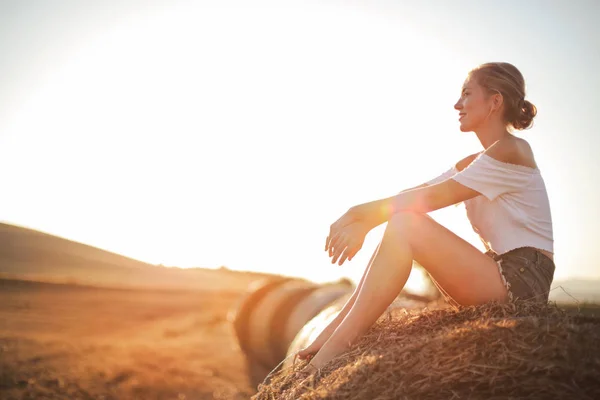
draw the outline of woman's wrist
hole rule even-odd
[[[382,223],[385,222],[386,218],[382,217],[381,208],[382,203],[378,201],[376,202],[366,203],[353,207],[353,212],[355,216],[355,222],[359,222],[366,226],[369,231],[373,228]]]
[[[346,213],[348,215],[351,217],[352,221],[356,221],[360,219],[361,212],[360,207],[360,205],[356,205],[358,206],[353,206],[348,209]]]

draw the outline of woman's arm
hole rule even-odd
[[[397,195],[352,207],[349,212],[358,221],[364,222],[369,228],[369,230],[385,222],[387,222],[393,213],[401,211],[409,211],[425,213],[458,203],[479,194],[469,189],[464,194],[461,189],[463,186],[453,181],[447,185],[442,185],[449,181],[445,181],[436,184],[430,185],[426,183],[404,190]],[[474,161],[480,153],[475,153],[464,158],[455,164],[456,171],[461,171]]]
[[[346,259],[352,259],[362,246],[365,236],[375,227],[389,220],[392,215],[397,212],[406,211],[425,213],[458,203],[478,195],[478,193],[450,179],[452,175],[450,170],[437,178],[415,187],[407,189],[394,196],[351,207],[340,219],[330,226],[330,231],[327,237],[325,249],[332,258],[332,263],[336,263],[339,257],[341,266]],[[467,156],[456,164],[453,173],[461,171],[474,161],[479,153]]]
[[[428,185],[401,192],[398,195],[375,201],[359,205],[352,212],[371,229],[376,226],[389,220],[394,213],[406,211],[410,212],[427,213],[455,204],[459,203],[480,195],[480,193],[461,184],[451,179],[449,179],[443,182],[432,185]]]
[[[382,199],[362,204],[352,207],[348,212],[353,215],[356,221],[359,221],[365,224],[368,228],[370,230],[383,223],[388,221],[391,215],[389,212],[395,200],[400,195],[415,190],[424,188],[428,186],[427,184],[422,184],[402,191],[397,195]]]

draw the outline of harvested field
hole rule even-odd
[[[292,374],[275,375],[269,384],[256,394],[256,377],[261,381],[268,371],[251,369],[240,351],[226,314],[240,301],[241,292],[94,288],[89,286],[42,283],[0,279],[0,398],[4,400],[29,399],[187,399],[247,399],[254,395],[258,398],[283,398],[293,388],[301,388],[308,383],[294,382]],[[315,392],[302,394],[303,398],[371,399],[406,389],[405,398],[435,398],[435,391],[427,391],[417,378],[432,380],[449,362],[465,374],[467,357],[476,357],[457,343],[470,343],[484,357],[502,345],[489,332],[518,332],[520,325],[508,326],[511,316],[524,317],[523,311],[495,309],[486,314],[468,309],[449,314],[430,311],[420,316],[395,312],[390,322],[383,318],[356,347],[314,382]],[[577,319],[566,341],[575,347],[575,353],[559,358],[568,350],[559,341],[565,319],[554,328],[550,318],[565,318],[559,314],[548,314],[547,318],[538,317],[538,328],[546,326],[554,333],[543,340],[556,342],[554,366],[538,355],[551,354],[542,349],[525,353],[525,360],[518,370],[522,375],[529,368],[546,364],[546,369],[535,372],[532,379],[546,379],[544,371],[554,377],[565,371],[564,360],[570,360],[583,390],[592,390],[586,382],[598,372],[597,325],[589,324],[600,308],[587,304],[582,309],[591,319]],[[510,378],[497,368],[494,387],[511,388]],[[382,362],[403,366],[405,372],[400,374],[396,366],[381,375]],[[583,359],[591,364],[587,370],[577,371]],[[409,378],[413,385],[404,387],[397,385]],[[467,386],[457,384],[458,393],[465,393]],[[393,351],[401,345],[408,347],[403,353]],[[488,371],[475,363],[472,371]],[[460,375],[467,381],[477,375]],[[437,367],[429,361],[430,356],[438,361]],[[530,316],[522,321],[535,321]],[[557,378],[555,385],[565,381]],[[372,384],[381,388],[373,391]],[[530,343],[534,337],[525,336]],[[485,330],[486,340],[481,339]]]
[[[298,379],[298,371],[304,366],[304,362],[274,374],[252,399],[258,400],[275,399],[489,399],[523,398],[532,399],[600,399],[600,318],[566,311],[553,305],[541,306],[523,303],[504,305],[496,304],[458,309],[447,308],[414,313],[398,310],[382,317],[359,342],[320,371],[303,380]]]
[[[240,292],[207,292],[111,289],[72,285],[0,280],[0,398],[4,400],[31,399],[102,399],[106,400],[149,399],[248,399],[255,391],[249,380],[244,358],[237,346],[229,323],[226,319],[227,312],[239,298]]]
[[[256,394],[256,384],[264,379],[269,371],[258,368],[240,350],[227,314],[239,304],[250,282],[276,276],[220,270],[162,268],[145,264],[84,245],[21,228],[0,224],[0,399],[94,399],[115,400],[152,399],[181,400],[270,398],[403,399],[453,398],[455,392],[463,398],[517,398],[532,388],[540,388],[532,398],[589,398],[597,395],[595,384],[598,376],[598,305],[582,303],[580,311],[571,306],[569,315],[579,311],[588,318],[572,319],[557,309],[539,310],[507,307],[428,311],[420,315],[394,312],[390,322],[384,318],[349,352],[326,368],[314,381],[298,382],[288,370],[274,377]],[[31,281],[40,279],[63,283],[44,283]]]

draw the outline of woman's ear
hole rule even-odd
[[[501,110],[500,109],[503,104],[503,98],[502,94],[498,93],[495,93],[492,97],[492,105],[493,111]]]

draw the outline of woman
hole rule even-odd
[[[367,233],[382,222],[388,222],[384,235],[355,291],[339,314],[312,344],[298,353],[299,358],[312,358],[305,371],[317,370],[360,338],[387,308],[405,285],[414,259],[426,269],[439,289],[452,304],[475,305],[494,301],[509,302],[518,298],[547,302],[549,289],[554,275],[552,222],[546,189],[529,144],[511,134],[512,129],[520,130],[529,128],[537,111],[534,105],[525,99],[525,85],[523,77],[516,67],[507,63],[486,63],[472,70],[465,81],[460,98],[454,107],[459,113],[460,131],[475,132],[483,148],[481,152],[467,156],[441,176],[422,185],[404,191],[395,196],[353,207],[331,226],[325,249],[332,258],[332,263],[350,261],[361,247]],[[461,202],[465,203],[468,218],[488,250],[483,253],[428,217],[426,213]]]

